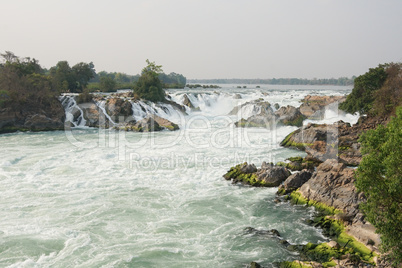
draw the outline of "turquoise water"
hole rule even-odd
[[[207,110],[185,116],[180,131],[147,134],[85,128],[65,132],[21,133],[0,135],[0,219],[0,267],[229,267],[242,267],[252,261],[267,265],[273,262],[298,258],[280,246],[277,239],[272,237],[247,233],[244,228],[251,227],[261,230],[277,229],[283,238],[292,243],[320,242],[326,240],[317,229],[308,226],[304,221],[312,216],[313,210],[287,203],[274,203],[276,188],[256,188],[233,185],[221,177],[232,165],[246,161],[254,163],[258,166],[264,161],[280,161],[290,156],[303,154],[302,152],[281,148],[278,143],[295,127],[279,127],[273,131],[266,129],[236,129],[228,121],[234,118],[218,117],[227,111],[213,106],[221,103],[216,102]],[[299,98],[312,91],[304,89],[298,92]],[[270,97],[280,99],[280,95],[271,93]],[[173,92],[178,99],[181,92]],[[289,98],[288,102],[299,102]],[[228,105],[225,110],[233,108]]]

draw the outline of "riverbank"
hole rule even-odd
[[[279,267],[365,267],[369,266],[390,267],[378,260],[380,255],[379,248],[381,241],[379,235],[375,233],[375,228],[365,218],[358,206],[365,201],[364,193],[359,193],[354,185],[355,181],[354,173],[362,158],[358,139],[361,133],[387,123],[389,118],[361,117],[354,126],[340,121],[333,124],[308,124],[292,132],[281,142],[282,146],[298,149],[307,153],[306,157],[291,157],[287,161],[274,164],[263,163],[260,169],[251,163],[243,163],[231,168],[223,177],[233,182],[262,187],[275,187],[279,185],[277,202],[290,201],[296,205],[314,206],[319,215],[311,221],[312,225],[322,229],[324,234],[333,241],[317,245],[291,245],[290,250],[295,250],[299,255],[299,261],[279,263]]]

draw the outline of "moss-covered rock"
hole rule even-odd
[[[233,183],[239,183],[247,184],[253,186],[276,187],[280,185],[291,173],[285,168],[271,164],[263,163],[260,169],[257,170],[253,164],[249,165],[246,161],[245,163],[237,165],[229,170],[223,177],[227,180],[232,180]]]

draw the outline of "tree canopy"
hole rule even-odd
[[[49,72],[52,82],[53,87],[57,90],[61,92],[82,92],[88,84],[89,80],[95,77],[95,71],[93,62],[87,63],[82,62],[70,67],[68,61],[59,61],[56,66],[50,68]]]
[[[402,107],[399,107],[396,112],[396,117],[393,117],[386,127],[379,125],[377,129],[369,131],[362,135],[360,139],[364,156],[357,170],[356,186],[359,190],[363,191],[367,199],[366,203],[360,206],[370,222],[376,227],[377,231],[381,236],[382,244],[382,248],[385,252],[389,252],[395,263],[402,263],[402,164]]]
[[[162,73],[162,65],[156,65],[155,62],[150,62],[147,58],[146,62],[147,66],[142,69],[142,73],[134,87],[134,93],[138,95],[138,97],[151,101],[156,102],[160,102],[165,100],[165,92],[163,89],[162,83],[159,77],[159,74]]]
[[[53,101],[50,100],[58,94],[52,89],[50,78],[44,74],[44,71],[36,59],[26,58],[20,58],[14,55],[12,52],[6,51],[6,53],[1,55],[6,63],[0,65],[0,107],[10,107],[14,109],[17,109],[22,106],[31,103],[35,103],[47,105]]]

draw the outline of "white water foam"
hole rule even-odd
[[[230,124],[226,115],[238,102],[243,103],[261,94],[241,92],[243,99],[235,99],[233,92],[226,92],[228,101],[213,93],[199,98],[197,105],[204,107],[205,111],[191,112],[185,119],[184,125],[179,132],[137,133],[97,129],[72,129],[68,135],[73,136],[77,143],[70,143],[65,132],[17,133],[0,136],[2,147],[0,154],[0,185],[2,209],[0,209],[0,239],[1,243],[0,266],[5,267],[154,267],[158,266],[165,267],[230,267],[243,266],[255,260],[266,266],[275,261],[291,260],[297,257],[281,247],[277,239],[246,232],[245,227],[252,227],[259,230],[277,229],[283,238],[292,243],[321,242],[326,240],[319,231],[305,223],[314,211],[300,206],[274,202],[276,189],[236,186],[221,177],[231,166],[246,161],[260,166],[263,161],[282,161],[288,157],[305,153],[280,147],[279,142],[297,127],[278,127],[275,132],[267,129],[239,129]],[[148,112],[171,117],[174,111],[137,102],[133,107],[134,117],[143,118]],[[272,99],[280,99],[272,92],[265,98],[272,103]],[[172,92],[176,99],[180,98],[181,92]],[[294,99],[285,99],[282,103],[287,104]],[[304,90],[299,97],[312,91]],[[280,90],[279,95],[287,95]]]

